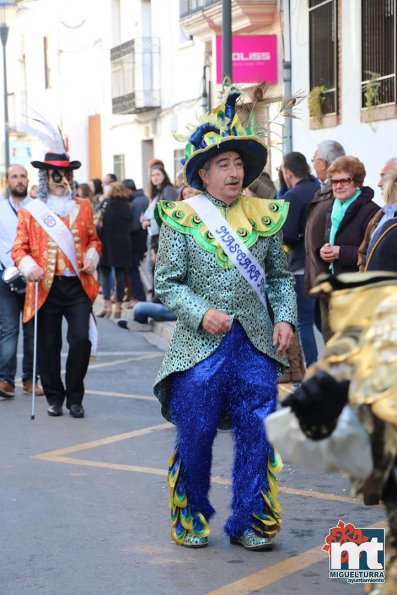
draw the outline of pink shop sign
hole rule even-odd
[[[277,83],[277,35],[232,35],[232,66],[233,70],[232,79],[234,83],[253,82],[259,82],[266,81],[272,83]],[[217,83],[221,84],[223,79],[222,72],[222,36],[216,36],[216,43],[217,73]]]

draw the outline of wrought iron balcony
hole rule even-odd
[[[160,93],[159,76],[160,44],[158,38],[145,37],[131,40],[111,49],[112,85],[112,106],[114,114],[133,114],[148,110],[160,108]]]

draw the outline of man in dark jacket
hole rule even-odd
[[[315,298],[305,295],[303,283],[305,264],[305,254],[304,239],[308,206],[319,187],[319,183],[310,173],[310,168],[304,155],[298,152],[292,152],[284,156],[282,167],[283,177],[289,190],[283,196],[284,200],[290,203],[288,215],[283,228],[283,241],[288,250],[289,269],[294,274],[295,278],[298,308],[298,329],[307,366],[317,361],[317,347],[314,334]]]
[[[305,234],[305,261],[304,284],[305,293],[308,294],[312,288],[316,286],[318,275],[330,273],[328,266],[320,257],[320,250],[325,241],[325,232],[327,212],[332,208],[334,198],[331,186],[327,174],[328,168],[335,159],[345,154],[344,148],[339,142],[332,140],[325,140],[318,144],[313,154],[312,163],[321,186],[317,191],[308,207]],[[321,318],[321,329],[325,343],[331,337],[332,333],[329,326],[328,315],[328,300],[324,298],[319,298]]]
[[[135,182],[131,179],[127,179],[123,181],[123,185],[131,191],[130,206],[132,217],[131,229],[132,249],[132,266],[130,270],[130,274],[132,287],[133,298],[131,306],[138,302],[146,300],[145,293],[139,271],[139,267],[146,251],[147,235],[147,231],[142,228],[140,220],[141,215],[145,212],[148,206],[149,202],[142,189],[136,189]]]

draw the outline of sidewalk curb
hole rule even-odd
[[[150,320],[151,332],[152,332],[168,342],[171,340],[174,330],[176,322],[172,321],[158,322]],[[120,320],[124,320],[128,321],[132,320],[132,309],[127,309],[123,303],[121,318],[117,319],[111,316],[108,320],[112,321],[117,327]],[[103,299],[102,294],[99,294],[95,302],[94,307],[94,312],[100,312],[103,307]],[[128,330],[131,332],[140,332],[138,331],[134,331],[127,328],[122,330]]]

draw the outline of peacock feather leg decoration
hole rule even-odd
[[[188,501],[185,484],[181,475],[181,460],[176,450],[172,455],[169,462],[168,476],[169,498],[169,502],[171,526],[171,537],[174,542],[182,546],[188,532],[193,537],[203,538],[208,536],[210,532],[209,524],[201,513],[192,513]]]
[[[281,471],[283,465],[279,453],[271,449],[268,459],[267,474],[269,488],[266,491],[262,490],[263,505],[262,509],[253,513],[253,521],[252,528],[261,535],[265,537],[273,538],[281,528],[281,507],[277,498],[278,490],[278,484],[275,475]]]

